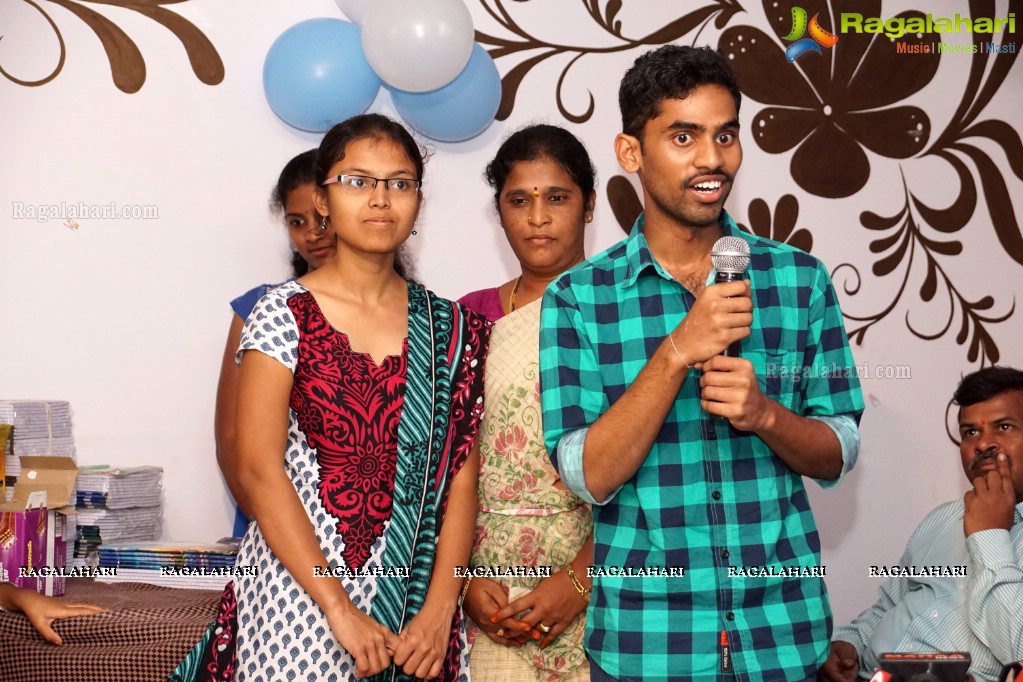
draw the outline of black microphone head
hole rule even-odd
[[[715,242],[711,251],[711,255],[713,266],[718,272],[743,273],[748,269],[750,261],[750,251],[748,243],[740,237],[724,236]]]

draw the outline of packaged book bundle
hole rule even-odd
[[[102,465],[80,467],[77,490],[77,522],[78,538],[75,544],[72,565],[105,566],[99,549],[109,543],[152,541],[159,539],[162,533],[162,468],[153,466],[119,467]]]
[[[68,401],[42,400],[0,400],[0,423],[12,426],[10,445],[5,455],[6,476],[15,478],[19,476],[21,467],[20,456],[67,456],[77,460],[72,430],[72,413]]]
[[[142,582],[173,588],[220,590],[233,578],[238,545],[231,543],[180,543],[146,542],[142,543],[131,543],[105,544],[99,549],[100,565],[104,567],[116,567],[116,573],[97,576],[97,580],[104,582]]]

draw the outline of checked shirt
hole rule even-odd
[[[820,541],[803,482],[758,436],[738,431],[699,408],[699,371],[689,373],[651,451],[636,473],[603,506],[594,506],[595,567],[685,567],[685,577],[596,575],[586,634],[586,649],[604,671],[621,679],[801,680],[814,674],[830,649],[831,613],[822,577],[729,577],[729,567],[816,568],[820,563]],[[559,277],[544,294],[541,324],[541,385],[546,445],[567,486],[581,492],[561,466],[581,468],[582,434],[622,396],[666,336],[695,304],[695,298],[654,261],[644,236],[642,215],[626,240]],[[847,471],[859,447],[856,426],[863,409],[862,396],[836,296],[828,274],[818,260],[790,246],[741,232],[724,211],[720,220],[725,234],[745,238],[751,249],[750,276],[754,308],[751,336],[742,341],[741,355],[752,362],[763,393],[798,414],[820,419],[837,431]],[[731,659],[724,664],[721,632],[726,633]]]

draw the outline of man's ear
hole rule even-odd
[[[615,150],[618,161],[621,167],[627,172],[631,173],[639,171],[642,166],[642,151],[639,139],[633,136],[623,133],[619,133],[615,139]]]

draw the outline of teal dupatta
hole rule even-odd
[[[432,575],[438,533],[444,517],[450,484],[472,449],[482,412],[483,370],[489,329],[480,317],[463,311],[456,303],[440,298],[416,283],[409,283],[408,356],[404,402],[398,428],[397,466],[391,519],[387,531],[382,567],[410,567],[408,580],[380,580],[369,615],[398,634],[422,608]],[[455,680],[457,675],[460,652],[461,609],[456,610],[442,680]],[[414,682],[415,678],[391,667],[373,678],[374,682]]]

